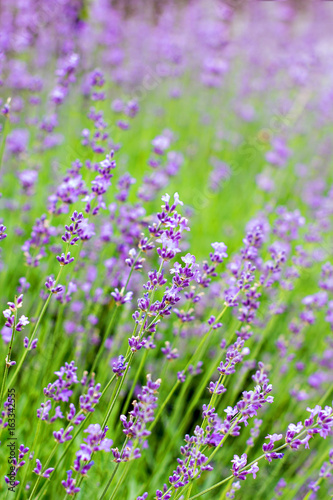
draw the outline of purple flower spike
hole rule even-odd
[[[31,344],[31,349],[36,349],[38,341],[38,339],[34,339]]]
[[[50,475],[54,470],[54,468],[48,468],[42,475],[42,477],[49,479]]]

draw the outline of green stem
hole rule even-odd
[[[51,452],[44,466],[44,471],[46,470],[55,453],[58,447],[59,443],[57,442]],[[29,497],[29,500],[32,500],[36,491],[40,481],[42,477],[42,472],[41,474],[37,476],[37,480],[36,481],[33,489]]]
[[[208,331],[202,338],[195,351],[186,365],[183,371],[186,372],[191,364],[206,350],[206,344],[208,343],[211,332],[212,333],[214,325],[212,325]],[[152,423],[149,430],[151,431],[154,427],[158,421],[163,412],[165,407],[171,398],[176,389],[180,384],[180,382],[177,378],[177,380],[160,408],[157,413],[155,419]],[[214,323],[218,323],[225,313],[228,308],[228,305],[225,305],[221,312],[218,316]],[[186,390],[186,388],[189,379],[187,379],[182,389],[183,397]],[[193,403],[191,401],[191,407],[193,407]],[[180,397],[181,400],[186,398]],[[174,421],[177,418],[173,418]]]
[[[134,261],[132,266],[131,267],[126,283],[124,287],[124,292],[126,292],[127,288],[128,285],[132,274],[134,270],[135,265],[137,262],[139,258],[142,253],[142,249],[140,249]]]
[[[17,321],[17,308],[15,308],[15,316],[14,323],[12,329],[12,333],[8,349],[7,354],[5,361],[5,365],[4,374],[1,386],[0,403],[0,407],[2,410],[2,406],[4,393],[5,386],[7,379],[11,358],[11,353],[15,334],[15,330]],[[7,387],[7,391],[8,390],[11,384]]]
[[[122,377],[119,377],[112,396],[111,398],[109,407],[108,407],[106,415],[103,422],[102,427],[103,428],[106,426],[109,419],[118,396],[123,385],[131,363],[134,354],[132,351],[125,371]]]
[[[193,496],[188,500],[193,500],[211,491],[224,484],[231,479],[235,477],[233,474],[228,477],[203,491],[198,494]],[[266,454],[262,454],[254,460],[241,469],[239,472],[243,471],[249,468],[256,463],[265,458]],[[277,452],[282,450],[288,447],[291,443],[286,443],[272,450],[272,452]],[[294,438],[292,442],[296,441],[307,433],[309,429],[306,429],[296,436]],[[208,464],[214,456],[215,452],[220,448],[220,444],[211,455],[206,463]],[[191,480],[193,481],[196,477]],[[316,427],[314,425],[312,428]]]
[[[120,462],[118,462],[106,486],[103,491],[101,496],[100,496],[99,500],[102,500],[105,496],[115,476],[120,464]]]
[[[331,384],[328,388],[326,392],[320,400],[318,404],[321,406],[325,403],[332,393],[333,391],[333,384]]]
[[[119,467],[121,462],[118,462],[114,469],[112,474],[106,486],[103,491],[101,496],[99,500],[102,500],[103,498],[106,494],[114,478]],[[127,436],[126,438],[121,449],[120,456],[124,455],[123,454],[123,452],[127,444],[129,438]]]
[[[229,481],[229,480],[235,478],[233,477],[235,476],[231,475],[226,478],[218,483],[217,483],[211,487],[206,489],[199,493],[189,498],[191,499],[188,500],[193,500],[200,497],[201,496],[212,491],[214,489],[215,489]]]
[[[2,136],[0,148],[0,172],[1,172],[3,164],[3,160],[5,148],[6,141],[8,129],[8,124],[9,120],[7,116],[6,117],[2,131]]]
[[[193,483],[191,483],[187,493],[186,496],[185,500],[189,500],[193,485]]]
[[[177,379],[172,388],[169,392],[168,395],[164,400],[156,415],[154,420],[151,425],[149,429],[150,431],[154,428],[161,416],[163,412],[165,407],[180,384],[180,381]],[[207,333],[202,337],[195,351],[186,365],[183,371],[186,372],[190,366],[198,356],[201,352],[202,348],[208,339],[213,329],[212,330],[212,326]],[[219,316],[216,322],[222,317],[222,313],[226,310],[226,306],[222,312]]]

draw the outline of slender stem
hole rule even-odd
[[[207,385],[220,363],[221,356],[219,356],[218,360],[213,363],[209,372],[204,376],[200,385],[196,390],[195,394],[192,399],[186,410],[184,417],[182,420],[182,424],[179,428],[182,433],[184,428],[186,428],[188,421],[191,417],[193,415],[193,411],[207,386]],[[226,349],[223,349],[223,354]]]
[[[172,388],[168,393],[167,397],[164,400],[156,415],[156,416],[149,429],[150,431],[154,428],[161,416],[163,412],[165,407],[169,401],[180,384],[180,381],[177,379]],[[202,338],[190,359],[186,365],[183,371],[186,372],[195,359],[196,359],[202,348],[208,339],[213,330],[213,324],[208,331]],[[218,323],[227,310],[228,306],[226,305],[221,312],[214,323]]]
[[[60,340],[62,331],[60,327],[63,318],[65,307],[64,305],[61,305],[58,310],[56,319],[54,327],[54,334],[52,335],[53,341],[53,346],[52,353],[54,352],[54,348],[57,344],[58,340]]]
[[[304,486],[304,482],[299,480],[295,487],[291,488],[293,489],[288,489],[287,491],[283,496],[284,499],[286,495],[286,500],[289,499],[293,500],[297,495],[300,489]],[[330,446],[328,449],[326,448],[324,453],[321,454],[317,459],[312,462],[311,467],[312,470],[318,470],[319,466],[323,463],[329,454]],[[304,498],[303,500],[305,500],[309,498],[313,492],[313,491],[310,490]],[[319,477],[316,483],[318,486],[320,483],[324,478],[325,477]],[[331,465],[330,470],[331,472],[333,468]],[[329,473],[329,470],[327,470],[326,469],[326,473]]]
[[[79,426],[75,434],[71,440],[69,442],[67,446],[58,460],[55,465],[54,468],[52,475],[54,475],[60,464],[66,455],[69,449],[72,445],[74,443],[75,439],[81,430],[82,426],[88,422],[92,415],[92,413],[90,413],[87,417]],[[48,482],[45,482],[39,493],[34,500],[39,500],[37,499],[43,498],[42,497],[46,491],[50,483],[50,481],[46,481]],[[83,412],[81,410],[76,416],[76,417]],[[70,424],[69,422],[68,427]]]
[[[32,500],[36,491],[40,481],[42,477],[42,474],[41,474],[37,476],[37,479],[33,488],[30,495],[28,500]],[[48,465],[52,459],[58,447],[59,443],[57,442],[51,452],[48,458],[44,467],[44,470],[46,470]]]

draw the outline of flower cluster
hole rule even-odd
[[[100,424],[91,424],[83,431],[88,435],[82,440],[85,442],[80,445],[80,450],[76,452],[76,459],[75,457],[73,468],[76,473],[82,477],[86,476],[88,472],[94,464],[92,457],[96,452],[101,451],[109,452],[112,445],[112,440],[105,437],[108,430],[108,428],[101,429]],[[73,495],[79,492],[80,488],[76,484],[76,479],[72,478],[73,470],[69,470],[67,473],[67,479],[62,481],[61,483],[68,495]]]
[[[138,396],[138,401],[133,401],[133,410],[129,413],[129,417],[121,415],[120,419],[123,427],[123,431],[126,437],[126,441],[131,440],[132,444],[127,446],[120,452],[117,447],[112,449],[115,462],[128,461],[134,459],[140,458],[141,455],[139,446],[143,446],[148,437],[151,433],[148,429],[148,424],[154,420],[154,411],[157,406],[157,393],[161,383],[161,380],[152,381],[151,377],[148,373],[147,378],[147,384],[143,386],[141,392]]]

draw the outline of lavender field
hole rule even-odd
[[[0,7],[0,290],[3,315],[0,330],[0,435],[0,499],[55,500],[170,500],[309,500],[333,498],[333,165],[333,2],[312,0],[298,6],[287,1],[194,0],[186,1],[38,0],[2,0]]]

